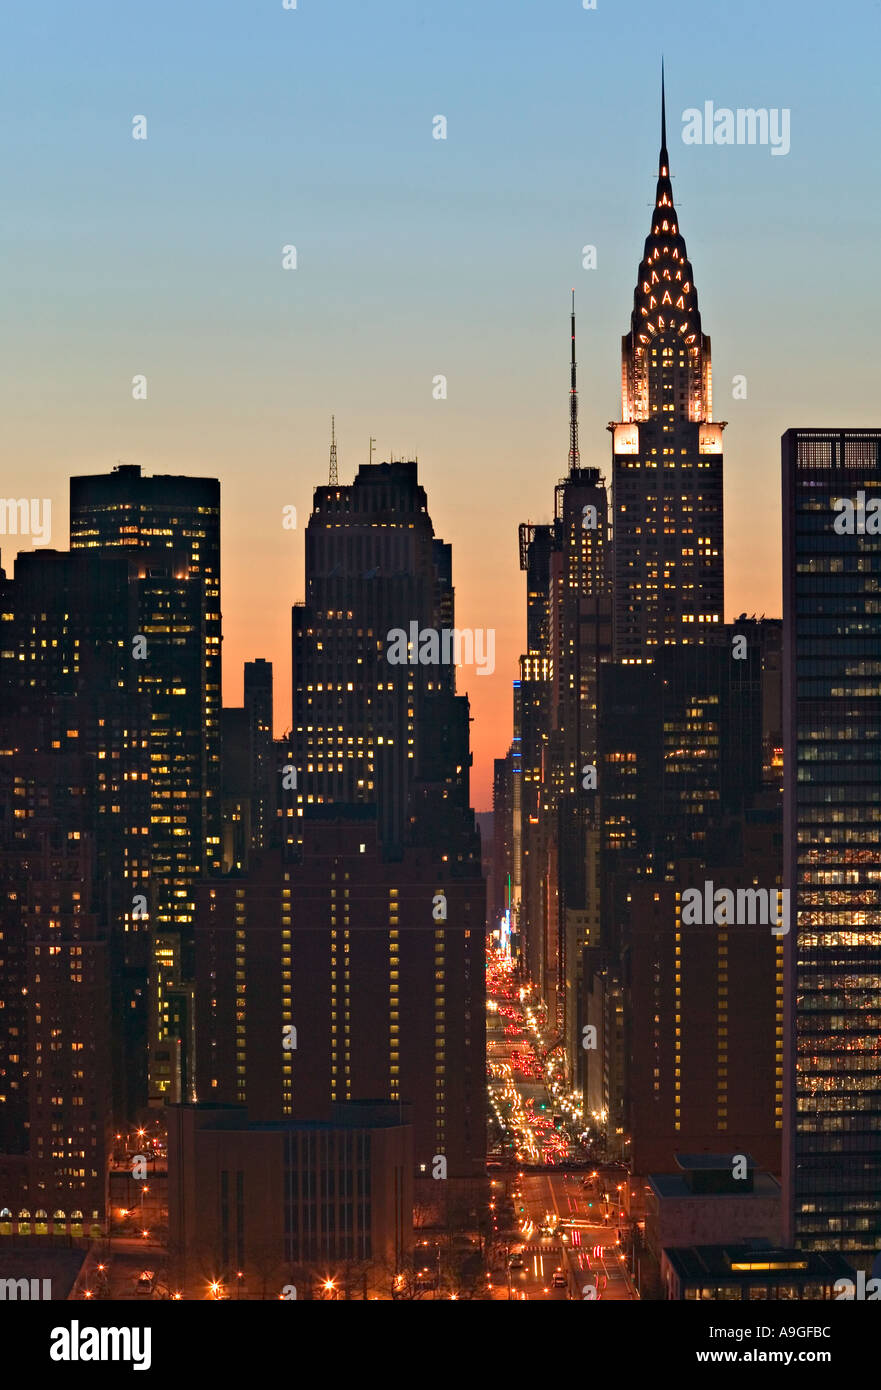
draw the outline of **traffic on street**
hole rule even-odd
[[[636,1296],[628,1276],[619,1223],[625,1215],[619,1201],[628,1175],[624,1164],[588,1162],[589,1151],[583,1139],[577,1096],[567,1094],[555,1077],[555,1065],[548,1056],[541,1016],[500,956],[491,954],[487,974],[487,1080],[489,1103],[489,1171],[491,1179],[491,1213],[497,1260],[492,1277],[494,1298],[516,1300],[631,1300]]]

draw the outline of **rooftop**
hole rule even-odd
[[[743,1186],[721,1191],[695,1191],[689,1181],[687,1168],[682,1174],[648,1174],[647,1183],[658,1197],[666,1199],[688,1198],[698,1201],[738,1198],[742,1200],[773,1197],[779,1199],[781,1189],[780,1184],[771,1174],[750,1168],[752,1182],[749,1188]],[[730,1158],[726,1171],[731,1175]]]
[[[680,1279],[691,1284],[711,1279],[754,1282],[756,1274],[772,1274],[782,1282],[801,1281],[806,1282],[833,1281],[842,1277],[854,1277],[854,1271],[845,1258],[834,1251],[825,1253],[773,1248],[767,1242],[756,1240],[749,1243],[675,1248],[665,1248],[664,1255]]]

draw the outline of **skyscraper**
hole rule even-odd
[[[619,960],[622,980],[628,982],[628,1020],[631,1064],[627,1099],[611,1090],[607,1105],[614,1124],[633,1134],[633,1161],[641,1173],[671,1162],[677,1146],[694,1152],[738,1142],[776,1172],[782,1123],[782,937],[774,941],[767,927],[683,928],[679,912],[679,892],[710,879],[733,888],[778,887],[781,874],[779,797],[762,789],[763,704],[773,725],[780,718],[771,711],[774,682],[766,700],[762,656],[778,635],[777,625],[740,620],[709,632],[705,643],[665,648],[648,667],[618,663],[605,666],[601,678],[602,895],[603,941]],[[732,1064],[750,1043],[749,1086]],[[743,638],[743,659],[733,659],[734,640]]]
[[[713,422],[710,338],[703,334],[693,273],[674,205],[666,140],[665,104],[662,78],[662,130],[655,206],[635,289],[630,332],[622,339],[622,417],[609,425],[613,438],[614,643],[616,660],[647,661],[663,645],[702,641],[707,628],[724,620],[722,422]]]
[[[25,731],[39,726],[30,718],[17,730],[12,720],[0,732],[0,903],[0,1237],[90,1237],[103,1231],[106,1211],[111,1110],[110,1051],[110,977],[106,923],[96,871],[96,788],[94,759],[67,748],[35,752]]]
[[[514,742],[506,760],[507,775],[505,815],[510,826],[511,894],[515,942],[523,950],[523,965],[544,994],[548,943],[549,888],[547,863],[551,785],[546,778],[546,755],[551,719],[553,694],[551,644],[551,559],[554,542],[553,524],[524,524],[519,527],[520,567],[527,576],[526,651],[520,658],[520,677],[513,685]]]
[[[41,752],[60,751],[86,756],[94,782],[91,825],[102,922],[109,943],[114,1031],[112,1053],[113,1113],[120,1126],[136,1118],[147,1102],[146,1056],[150,913],[139,910],[141,896],[145,907],[150,891],[152,856],[150,825],[149,699],[139,691],[138,663],[131,659],[132,633],[138,630],[140,583],[134,558],[120,551],[111,556],[41,550],[18,555],[14,580],[7,582],[3,605],[0,659],[4,706]]]
[[[520,921],[528,968],[547,1005],[555,1038],[565,1046],[570,1071],[578,1080],[583,1051],[578,1045],[584,949],[590,944],[592,921],[598,926],[596,885],[595,784],[588,770],[596,764],[598,671],[601,662],[611,657],[610,604],[607,570],[609,524],[605,481],[597,467],[582,466],[579,443],[574,291],[570,319],[570,362],[568,471],[555,485],[553,523],[520,526],[520,562],[527,575],[527,651],[520,659],[520,682],[515,686],[516,718],[520,739]]]
[[[417,1154],[427,1173],[434,1155],[449,1161],[450,1176],[474,1177],[483,1154],[485,884],[470,797],[469,702],[456,693],[457,657],[467,660],[469,647],[455,627],[451,547],[435,536],[415,460],[362,465],[351,485],[318,486],[306,536],[306,602],[293,609],[293,751],[299,834],[288,890],[313,906],[287,913],[293,944],[294,1000],[306,981],[320,1021],[306,1027],[306,1051],[288,1059],[294,1117],[315,1104],[380,1097],[413,1104]],[[423,900],[436,906],[426,922]],[[380,1030],[371,1041],[363,1030]]]
[[[790,1238],[805,1249],[846,1251],[854,1262],[868,1268],[881,1244],[881,874],[878,849],[881,836],[881,429],[791,429],[783,435],[784,613],[784,883],[791,889],[793,928],[786,940],[787,963],[784,1170]]]
[[[242,707],[223,707],[222,712],[222,871],[247,869],[251,850],[259,851],[269,846],[275,837],[279,787],[272,733],[273,699],[273,672],[271,662],[260,658],[244,664],[244,702]]]
[[[274,771],[272,751],[273,717],[273,670],[271,662],[259,658],[244,665],[244,707],[248,722],[251,795],[251,842],[254,849],[263,849],[269,844],[274,808]]]
[[[609,527],[606,483],[598,468],[582,466],[578,435],[574,295],[571,322],[569,469],[555,487],[554,544],[550,559],[550,626],[551,714],[546,761],[546,810],[553,825],[556,889],[548,915],[548,1005],[567,1060],[567,1071],[580,1089],[583,1079],[582,1010],[585,952],[599,943],[598,853],[599,847],[595,769],[597,761],[597,697],[600,665],[612,655],[611,606],[607,572]]]
[[[246,1103],[255,1120],[329,1120],[335,1103],[381,1099],[411,1107],[418,1164],[429,1179],[435,1155],[445,1158],[449,1178],[479,1177],[485,1155],[483,950],[484,936],[484,884],[464,876],[431,847],[407,848],[399,859],[384,854],[377,833],[376,806],[327,804],[306,811],[298,860],[285,860],[279,850],[253,854],[248,874],[207,881],[200,887],[197,941],[197,1014],[200,1099]]]
[[[469,796],[468,701],[455,693],[455,662],[423,661],[410,633],[454,629],[450,547],[434,536],[425,492],[417,480],[417,463],[400,461],[361,466],[353,484],[317,487],[306,535],[306,603],[293,608],[293,742],[303,805],[332,802],[376,804],[380,836],[389,851],[415,841],[424,830],[436,844],[443,836],[447,854],[462,864],[479,862]],[[391,660],[390,632],[407,633],[409,657],[402,665]]]
[[[676,1144],[753,1147],[774,1167],[781,1123],[782,945],[767,933],[682,930],[676,892],[720,873],[743,890],[776,889],[780,882],[778,805],[762,806],[763,692],[767,695],[769,730],[773,693],[765,678],[770,635],[762,623],[724,624],[724,583],[722,422],[713,420],[711,344],[703,329],[694,277],[673,199],[666,134],[665,92],[662,73],[661,144],[654,209],[635,288],[630,330],[622,342],[622,408],[620,420],[609,424],[613,439],[613,662],[600,673],[599,800],[602,813],[602,951],[596,961],[612,1002],[621,988],[629,1072],[614,1068],[620,1031],[609,1007],[604,1016],[609,1077],[618,1075],[619,1089],[608,1087],[609,1140],[617,1149],[630,1136],[635,1166],[671,1161]],[[728,1066],[740,1027],[742,1039],[756,1036],[750,1087],[743,1088]]]
[[[138,564],[139,592],[138,630],[130,636],[131,658],[138,671],[138,689],[150,702],[150,823],[152,862],[149,904],[153,935],[153,972],[150,1007],[150,1100],[159,1105],[164,1098],[183,1100],[193,1093],[192,1006],[194,884],[201,875],[221,870],[220,718],[221,714],[220,485],[215,479],[165,476],[143,477],[139,466],[120,465],[109,474],[71,478],[70,492],[71,549],[112,556],[131,551]]]

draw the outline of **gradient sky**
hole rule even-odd
[[[818,8],[785,0],[706,4],[705,0],[600,0],[590,12],[578,0],[300,1],[295,11],[276,0],[155,0],[151,4],[42,2],[5,8],[0,19],[0,318],[3,341],[1,495],[51,497],[54,546],[68,548],[68,476],[136,462],[146,471],[214,475],[222,480],[225,704],[242,703],[242,661],[262,655],[275,663],[277,733],[290,726],[290,603],[303,597],[303,533],[314,485],[326,482],[330,416],[336,414],[341,482],[350,481],[375,435],[378,459],[417,455],[436,532],[452,544],[458,625],[496,630],[496,674],[460,673],[459,688],[472,698],[475,806],[490,806],[492,761],[511,741],[511,682],[524,639],[524,585],[517,558],[517,523],[548,520],[568,455],[568,292],[576,287],[582,464],[610,468],[608,421],[620,415],[620,352],[653,198],[659,140],[659,64],[665,53],[672,184],[714,359],[714,418],[725,419],[726,613],[780,614],[779,436],[790,425],[880,426],[877,254],[879,227],[878,3]],[[684,146],[681,111],[709,100],[719,106],[791,109],[791,153],[775,158],[767,147]],[[281,269],[283,245],[297,245],[298,270]],[[597,245],[597,270],[581,269],[582,245]],[[297,507],[300,529],[282,529],[282,506]],[[134,374],[147,375],[148,400],[132,400]],[[147,116],[148,140],[132,140],[133,116]],[[734,375],[747,376],[747,400],[732,400]],[[447,141],[431,138],[436,114],[448,118]],[[432,379],[447,376],[448,399],[433,400]],[[17,539],[0,537],[9,572]]]

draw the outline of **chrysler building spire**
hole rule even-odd
[[[655,205],[635,288],[630,332],[623,340],[622,383],[622,420],[646,420],[658,414],[693,421],[712,421],[711,339],[703,334],[693,274],[674,203],[666,139],[665,79],[662,67],[661,140]]]
[[[659,165],[659,174],[669,174],[666,134],[665,82],[664,71],[664,63],[662,57],[662,76],[661,129],[661,147]]]
[[[656,196],[633,299],[630,330],[622,341],[622,416],[609,426],[613,435],[614,647],[616,660],[652,661],[665,646],[704,643],[723,621],[724,586],[722,422],[712,423],[711,341],[703,332],[693,274],[674,203],[667,148],[664,70],[662,66],[661,137]]]

